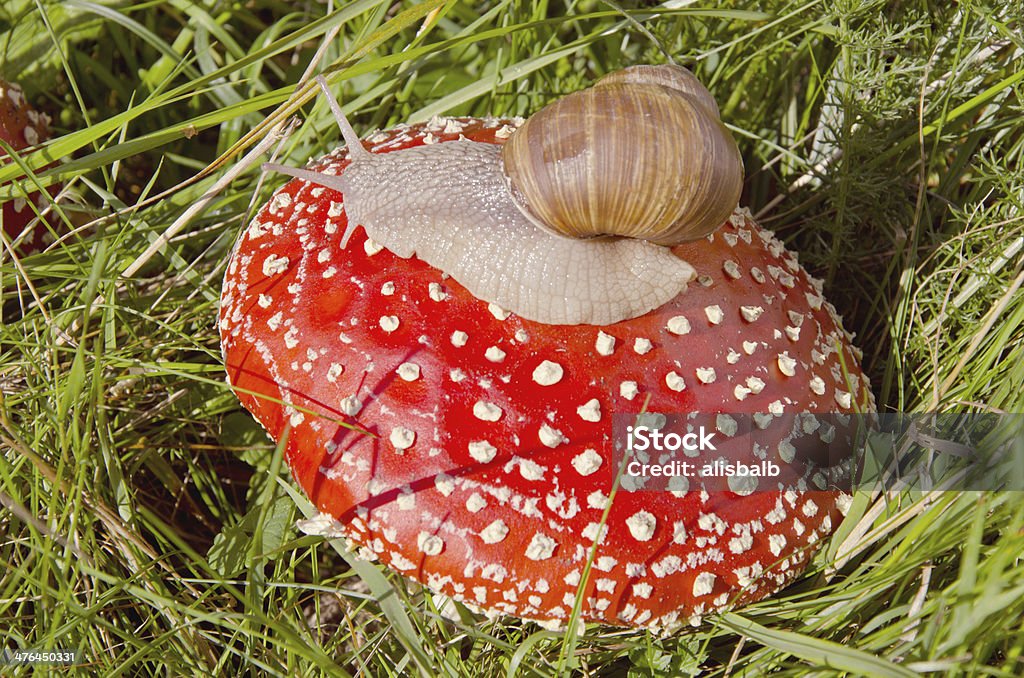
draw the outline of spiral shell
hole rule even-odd
[[[504,172],[517,207],[535,224],[556,234],[576,238],[619,236],[648,240],[661,245],[673,245],[708,235],[726,220],[738,203],[743,177],[742,162],[734,140],[721,121],[713,97],[688,70],[675,66],[636,66],[609,75],[589,89],[566,96],[538,112],[510,137],[502,150]]]

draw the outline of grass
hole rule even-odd
[[[1024,110],[1024,40],[1019,3],[819,1],[739,2],[726,9],[688,2],[350,2],[163,2],[11,0],[0,9],[0,75],[22,81],[30,100],[54,117],[55,138],[47,147],[0,168],[0,201],[11,200],[23,186],[63,186],[48,215],[59,241],[40,254],[23,255],[6,238],[0,257],[0,501],[0,632],[5,647],[78,649],[87,674],[454,675],[875,675],[948,674],[1014,676],[1024,673],[1024,510],[1019,494],[983,492],[859,493],[848,520],[802,579],[781,594],[670,637],[592,626],[578,640],[512,619],[445,621],[426,590],[293,529],[309,505],[293,488],[280,456],[224,384],[215,323],[220,281],[232,241],[276,181],[261,183],[257,163],[237,164],[277,124],[298,113],[306,123],[275,148],[281,161],[298,166],[338,143],[328,111],[309,86],[296,88],[306,71],[327,72],[360,131],[438,115],[524,114],[623,65],[676,58],[710,86],[739,141],[747,169],[744,202],[796,250],[856,333],[880,408],[887,410],[1024,412]]]

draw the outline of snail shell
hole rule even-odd
[[[621,215],[621,237],[595,238],[612,232],[588,227],[573,233],[570,225],[538,228],[535,213],[544,212],[532,201],[514,197],[508,169],[502,161],[503,149],[515,141],[523,154],[531,151],[530,141],[517,142],[533,119],[513,134],[504,147],[464,140],[377,154],[366,151],[321,77],[320,81],[348,145],[351,164],[338,176],[274,165],[265,166],[342,192],[350,229],[341,240],[343,248],[352,229],[360,224],[370,238],[402,257],[416,256],[451,276],[479,298],[531,320],[552,324],[610,324],[646,313],[677,296],[696,275],[692,266],[658,243],[679,242],[704,235],[722,223],[737,204],[741,174],[737,151],[731,140],[711,142],[712,151],[722,145],[734,156],[735,182],[722,190],[705,187],[698,171],[715,163],[692,159],[690,153],[676,153],[666,165],[657,138],[635,138],[643,145],[653,144],[653,150],[631,149],[636,163],[620,157],[631,142],[612,144],[614,152],[576,150],[576,154],[599,156],[626,168],[629,174],[611,182],[614,198],[626,200],[632,207],[609,209]],[[601,91],[596,100],[615,107],[617,116],[658,115],[643,127],[652,133],[662,124],[671,124],[669,135],[686,128],[691,136],[705,129],[717,134],[724,130],[716,116],[710,95],[685,95],[661,84],[633,83],[629,80],[643,73],[626,71],[593,88]],[[584,180],[560,192],[562,202],[598,200]],[[574,132],[560,114],[562,134],[596,137],[597,117],[586,115],[584,132]],[[630,219],[656,219],[673,233],[657,235],[644,226],[629,227]],[[655,205],[649,191],[681,203],[683,207]],[[692,186],[681,183],[680,176],[698,185],[699,199],[686,195]],[[675,115],[660,110],[681,101],[685,112]],[[561,179],[561,166],[572,163],[557,161],[550,176]],[[716,196],[727,204],[711,208],[705,196]],[[638,98],[659,101],[655,106],[634,104]],[[676,77],[659,70],[655,78]],[[555,139],[555,132],[544,132],[545,139]],[[649,192],[642,199],[635,196],[641,189]],[[685,168],[679,157],[695,165]],[[641,166],[654,161],[654,170]],[[547,151],[538,151],[541,161]]]
[[[535,113],[503,146],[502,158],[514,201],[533,223],[554,233],[580,239],[608,235],[644,239],[661,245],[673,245],[707,235],[721,225],[737,205],[742,184],[742,163],[736,144],[720,120],[715,100],[690,72],[678,66],[636,66],[606,76],[592,88],[571,94]]]

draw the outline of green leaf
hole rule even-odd
[[[852,672],[856,675],[874,676],[880,678],[913,678],[918,675],[913,671],[882,658],[846,645],[789,631],[768,628],[735,613],[725,613],[719,617],[719,623],[724,627],[736,633],[779,651],[792,654],[819,668],[829,668]]]

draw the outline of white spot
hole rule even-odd
[[[362,408],[362,402],[354,395],[350,395],[342,399],[340,403],[340,408],[342,412],[349,416],[355,416]]]
[[[262,271],[265,276],[271,276],[279,274],[287,270],[289,263],[289,259],[286,257],[279,257],[272,253],[267,256],[263,263]]]
[[[595,490],[587,496],[587,506],[593,509],[603,510],[607,506],[608,497],[599,490]]]
[[[715,513],[701,513],[698,518],[698,525],[701,529],[723,535],[729,525]]]
[[[268,309],[272,303],[272,298],[268,295],[260,293],[258,297],[258,304],[261,308]]]
[[[395,291],[395,287],[394,283],[389,281],[384,283],[381,288],[381,294],[385,296],[389,296],[393,295]]]
[[[414,381],[420,378],[421,374],[421,370],[418,364],[408,362],[404,362],[396,370],[400,378],[408,382]]]
[[[396,499],[397,506],[401,510],[411,510],[415,508],[415,502],[416,496],[406,485],[406,489],[399,493]]]
[[[277,332],[283,321],[283,312],[279,312],[275,313],[272,317],[268,319],[267,324],[270,329]]]
[[[724,314],[719,305],[708,305],[704,310],[706,316],[709,323],[716,325],[720,323],[724,318]]]
[[[378,253],[384,249],[383,245],[377,243],[368,237],[364,242],[364,250],[367,256],[371,257]]]
[[[786,513],[780,499],[773,509],[765,515],[765,520],[772,525],[776,525],[786,518]]]
[[[436,302],[443,302],[448,298],[448,294],[445,292],[440,284],[432,281],[428,286],[428,295],[430,299]]]
[[[646,511],[641,510],[626,519],[626,523],[632,536],[639,541],[649,541],[652,537],[654,533],[657,521],[654,515]]]
[[[409,448],[414,444],[416,436],[415,432],[407,428],[399,426],[394,428],[390,433],[389,440],[396,450],[403,451]]]
[[[449,371],[449,376],[452,381],[456,383],[463,381],[468,376],[459,368],[454,368]]]
[[[488,563],[481,571],[481,577],[495,582],[500,584],[504,581],[508,573],[507,569],[502,565],[495,563]]]
[[[468,340],[468,335],[465,331],[457,330],[452,333],[450,340],[453,346],[457,347],[461,347],[465,346]]]
[[[543,480],[544,476],[545,467],[529,459],[521,458],[517,458],[520,474],[524,479],[532,481],[538,481]]]
[[[488,303],[488,310],[497,320],[502,321],[506,320],[509,316],[510,312],[492,303]]]
[[[546,560],[552,556],[557,545],[554,539],[540,533],[535,533],[525,552],[526,557],[532,560],[537,561]]]
[[[431,556],[440,554],[444,548],[444,542],[439,536],[430,534],[426,532],[420,532],[417,537],[417,541],[418,549],[426,555]]]
[[[795,342],[799,340],[800,332],[801,327],[790,326],[785,327],[785,333],[790,340]]]
[[[766,385],[764,381],[757,377],[751,376],[746,379],[746,384],[750,391],[752,393],[756,395],[762,392]]]
[[[601,526],[598,522],[592,522],[585,526],[581,533],[583,537],[589,540],[594,541],[598,540],[598,536],[600,533],[600,540],[603,542],[608,532],[608,526],[606,525]]]
[[[271,212],[273,213],[281,209],[289,207],[292,203],[292,196],[282,191],[275,194],[271,202]]]
[[[665,376],[665,381],[668,388],[674,391],[680,392],[686,389],[685,379],[675,371],[671,371]]]
[[[393,332],[399,327],[400,323],[398,317],[393,315],[381,316],[379,320],[379,324],[382,330],[389,333]]]
[[[561,431],[552,427],[545,422],[539,429],[539,439],[546,447],[555,448],[564,443],[568,442],[568,439],[563,435]]]
[[[602,331],[599,331],[595,344],[595,348],[599,355],[608,356],[613,353],[616,341],[616,338]]]
[[[686,542],[688,535],[684,521],[677,521],[673,523],[673,542],[680,545]]]
[[[797,362],[796,360],[788,355],[788,350],[778,355],[777,363],[780,370],[785,376],[791,377],[795,375],[795,370]]]
[[[632,592],[634,596],[645,599],[649,598],[654,588],[648,583],[642,582],[633,585]]]
[[[826,388],[825,383],[820,377],[815,375],[810,381],[809,384],[811,391],[820,396],[824,394]]]
[[[471,513],[476,513],[486,507],[486,501],[479,493],[475,492],[466,500],[466,508]]]
[[[714,368],[710,367],[704,368],[697,368],[696,373],[698,380],[705,384],[710,384],[715,382],[717,377]]]
[[[653,349],[653,344],[648,338],[639,337],[634,340],[633,350],[639,355],[643,355],[649,352]]]
[[[852,404],[852,397],[850,393],[842,390],[837,389],[835,393],[835,400],[842,408],[847,409],[851,408]]]
[[[853,503],[853,496],[842,492],[840,492],[836,502],[837,508],[842,516],[847,516]]]
[[[763,313],[764,309],[760,306],[741,306],[741,314],[744,320],[748,322],[755,322]]]
[[[435,487],[439,493],[446,497],[451,495],[454,492],[455,486],[453,478],[444,473],[439,473],[435,476],[434,481]]]
[[[491,403],[479,400],[473,405],[473,415],[477,418],[483,421],[494,422],[501,418],[503,412],[501,408]]]
[[[639,392],[637,382],[633,381],[624,381],[620,383],[619,393],[621,397],[631,401],[637,396]]]
[[[738,424],[735,418],[727,414],[720,413],[716,415],[716,429],[723,434],[730,437],[735,435],[738,429]]]
[[[468,444],[468,450],[471,457],[478,462],[483,463],[487,463],[493,460],[496,455],[497,448],[484,439],[480,441],[473,441]]]
[[[780,459],[786,463],[790,463],[795,459],[796,449],[788,440],[781,440],[778,444],[777,448]]]
[[[753,546],[753,536],[749,533],[732,538],[729,542],[729,551],[735,554],[741,554],[746,552]]]
[[[784,406],[781,400],[775,400],[768,405],[768,412],[775,416],[779,416],[783,414],[784,410]]]
[[[661,578],[672,574],[678,571],[682,565],[682,560],[677,556],[673,555],[669,555],[656,562],[651,566],[651,570],[656,577]]]
[[[506,352],[496,346],[491,346],[485,350],[485,357],[489,362],[500,363],[506,358]]]
[[[595,398],[593,398],[583,405],[577,408],[577,412],[581,419],[590,422],[597,422],[601,420],[600,402]]]
[[[687,335],[691,330],[691,326],[689,321],[684,315],[677,315],[669,319],[667,323],[667,328],[669,332],[675,335]]]
[[[332,363],[329,367],[326,376],[328,382],[332,383],[336,383],[338,377],[342,374],[343,370],[343,366],[337,363]]]
[[[593,449],[589,448],[574,457],[571,463],[576,471],[583,476],[589,476],[598,470],[602,463],[602,457]]]
[[[740,496],[747,496],[756,491],[758,484],[758,476],[750,475],[729,475],[727,478],[727,485],[731,491]]]
[[[692,592],[694,597],[704,596],[710,594],[713,590],[714,585],[716,578],[715,574],[708,572],[701,572],[694,580]]]
[[[492,522],[480,532],[480,536],[483,541],[488,544],[495,544],[504,540],[510,530],[503,521],[499,519]]]
[[[545,386],[549,386],[558,383],[563,377],[564,371],[561,365],[552,361],[544,360],[535,369],[532,376],[533,380],[540,385]]]
[[[738,384],[734,387],[734,396],[738,401],[742,401],[751,393],[750,389]]]
[[[738,264],[734,261],[728,260],[723,263],[723,269],[727,276],[734,279],[737,279],[741,277],[741,273]]]
[[[757,347],[757,342],[744,341],[742,345],[745,353],[749,355],[753,354]]]
[[[785,548],[787,541],[784,535],[778,534],[773,534],[769,536],[769,548],[772,554],[777,557],[781,554],[783,548]]]

